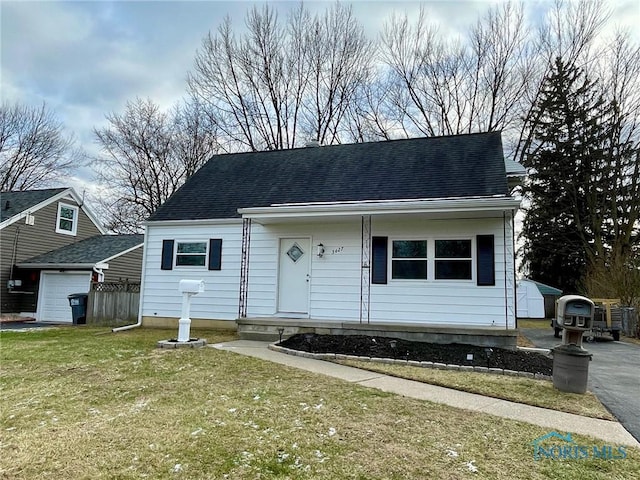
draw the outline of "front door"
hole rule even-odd
[[[308,314],[310,277],[311,253],[311,238],[284,238],[280,240],[279,259],[278,313]]]

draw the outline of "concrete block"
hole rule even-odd
[[[459,365],[459,370],[462,371],[469,372],[473,372],[474,370],[474,366],[470,365],[461,365],[460,367]]]
[[[477,372],[488,373],[489,371],[490,370],[486,367],[474,366],[474,371]]]
[[[433,364],[433,368],[440,369],[446,369],[447,367],[447,365],[443,363],[439,363],[435,362]]]
[[[460,370],[460,365],[454,364],[447,364],[446,366],[447,370],[458,371]]]
[[[502,375],[504,374],[504,370],[499,368],[489,368],[489,373],[498,374],[498,375]]]

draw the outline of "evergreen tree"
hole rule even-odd
[[[605,261],[607,248],[610,244],[609,231],[606,226],[611,217],[610,204],[611,183],[616,181],[611,171],[612,142],[614,135],[615,104],[608,102],[600,95],[596,84],[588,79],[585,72],[573,65],[566,65],[558,57],[546,79],[532,117],[532,139],[523,163],[529,170],[530,176],[524,192],[529,204],[523,226],[524,246],[524,262],[531,278],[562,288],[566,293],[579,291],[585,275],[592,266]]]

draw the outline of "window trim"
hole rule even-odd
[[[182,269],[207,269],[209,257],[209,243],[207,240],[203,240],[183,241],[175,240],[174,255],[174,259],[173,264],[175,268]],[[203,244],[205,249],[204,253],[178,253],[179,245],[182,244]],[[182,265],[178,263],[178,259],[183,256],[199,256],[203,258],[203,262],[202,265]]]
[[[429,280],[429,273],[431,270],[429,254],[429,239],[424,237],[413,237],[409,236],[405,237],[388,237],[388,250],[387,254],[388,260],[388,264],[389,280],[396,282],[424,282]],[[393,274],[393,264],[394,260],[424,261],[426,265],[426,274],[425,278],[395,278]],[[426,257],[422,258],[393,257],[393,246],[394,242],[400,242],[402,241],[425,242],[426,252]]]
[[[75,205],[59,202],[58,205],[56,221],[56,227],[55,232],[66,235],[75,236],[77,235],[77,230],[79,215],[79,207]],[[74,213],[73,219],[63,218],[61,214],[63,208],[71,209]],[[72,225],[72,229],[68,230],[61,228],[60,224],[61,220],[71,221]]]

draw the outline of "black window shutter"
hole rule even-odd
[[[162,270],[172,270],[173,264],[174,240],[163,240],[162,248],[161,267]]]
[[[387,284],[387,251],[388,237],[372,237],[372,251],[371,280],[373,284]]]
[[[476,240],[477,254],[477,285],[482,286],[491,286],[495,285],[495,270],[494,239],[494,235],[478,235]]]
[[[208,270],[221,270],[221,263],[222,243],[222,239],[209,239],[209,259]]]

